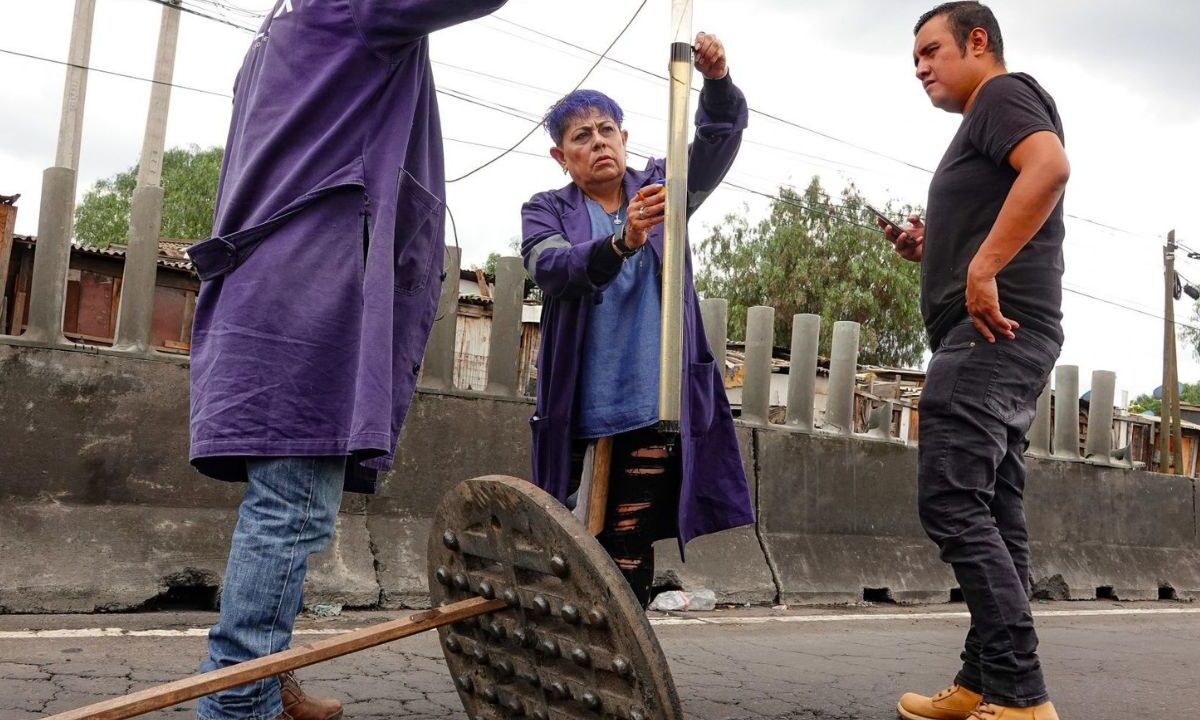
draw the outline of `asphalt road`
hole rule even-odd
[[[656,632],[669,658],[687,716],[701,720],[746,719],[880,720],[894,718],[895,699],[905,689],[933,692],[949,682],[957,667],[957,649],[967,626],[963,605],[925,608],[865,607],[787,611],[735,608],[712,613],[654,617]],[[1036,609],[1047,678],[1062,718],[1115,719],[1192,716],[1200,706],[1200,609],[1184,603],[1101,603],[1040,604]],[[204,613],[162,613],[145,615],[0,616],[0,719],[31,720],[180,678],[194,672],[204,651],[203,631],[215,617]],[[388,719],[439,720],[466,718],[449,679],[434,635],[428,633],[300,671],[308,690],[338,696],[346,703],[346,720]],[[331,619],[305,618],[300,627],[307,632],[329,633],[392,619],[404,613],[354,613]],[[145,717],[174,718],[190,717],[190,703]]]

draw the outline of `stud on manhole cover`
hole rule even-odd
[[[464,481],[446,494],[434,519],[428,544],[430,597],[435,606],[476,596],[507,601],[507,608],[439,629],[440,642],[463,705],[471,718],[529,718],[533,720],[616,718],[623,720],[681,720],[683,716],[667,661],[639,604],[605,550],[559,502],[530,483],[512,478],[493,476]]]

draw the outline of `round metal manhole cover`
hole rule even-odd
[[[642,610],[617,568],[593,536],[556,500],[527,481],[493,475],[465,481],[448,492],[432,522],[428,553],[431,600],[436,606],[477,596],[507,600],[508,608],[439,629],[441,645],[464,707],[471,718],[528,718],[536,720],[575,718],[619,718],[623,720],[681,720],[682,713],[667,661]]]

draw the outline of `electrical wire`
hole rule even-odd
[[[578,90],[591,76],[600,64],[604,61],[608,54],[623,37],[639,16],[649,0],[642,0],[626,24],[571,91]],[[449,185],[466,179],[478,173],[502,159],[515,150],[541,128],[541,122],[536,122],[528,132],[508,149],[474,169],[462,175],[447,181]]]
[[[0,48],[1,53],[88,71],[134,80],[142,81],[217,97],[232,99],[231,94],[208,90],[179,84],[160,81],[155,79],[118,72],[54,59],[16,51],[4,48]]]

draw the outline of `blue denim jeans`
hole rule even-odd
[[[219,622],[209,631],[209,658],[202,663],[201,672],[208,672],[284,650],[289,646],[296,616],[301,612],[303,584],[309,555],[329,546],[341,500],[346,460],[342,457],[248,458],[248,486],[239,510],[222,590]],[[269,678],[202,698],[197,707],[197,717],[206,720],[272,720],[283,712],[278,678]]]
[[[1030,576],[1029,542],[1023,505],[1026,435],[1035,417],[1037,402],[1061,349],[1054,341],[1022,328],[1014,341],[1001,338],[989,344],[968,321],[951,330],[929,363],[926,386],[920,398],[919,511],[925,531],[940,547],[941,558],[952,566],[972,618],[962,656],[963,667],[954,682],[983,696],[984,702],[1009,707],[1028,707],[1048,701],[1048,695],[1037,653],[1038,640],[1029,604]]]

